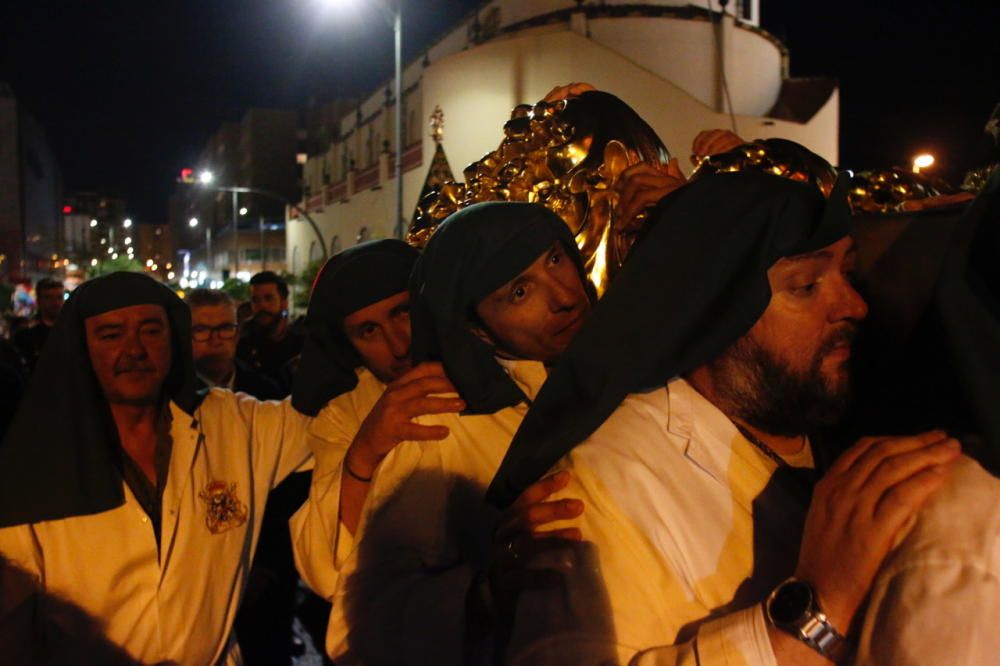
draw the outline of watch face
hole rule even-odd
[[[810,610],[812,603],[812,592],[810,586],[800,581],[790,581],[783,584],[777,589],[768,609],[771,617],[776,624],[793,624],[800,620]]]

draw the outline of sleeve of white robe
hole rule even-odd
[[[274,488],[291,473],[311,469],[312,459],[306,436],[309,418],[295,410],[288,398],[282,401],[259,401],[243,393],[236,393],[238,413],[251,432],[251,452],[256,483],[266,483],[268,488]]]
[[[970,459],[962,457],[952,470],[950,481],[921,511],[913,528],[897,547],[876,578],[862,624],[855,664],[861,666],[888,664],[895,666],[914,666],[926,664],[995,664],[1000,654],[1000,633],[993,624],[1000,613],[1000,482]]]
[[[468,545],[460,542],[465,530],[454,527],[467,521],[456,516],[463,512],[482,517],[481,489],[466,496],[463,484],[433,461],[433,448],[418,442],[398,445],[377,470],[356,537],[357,545],[341,571],[331,613],[327,639],[328,653],[337,664],[405,663],[409,666],[464,664],[468,594],[478,579],[478,567],[468,559]],[[481,552],[481,546],[471,546],[474,552]]]
[[[0,529],[0,649],[0,654],[16,654],[20,637],[29,636],[36,611],[38,593],[44,587],[42,554],[31,525],[20,525]]]
[[[522,593],[508,653],[508,663],[517,666],[554,666],[571,663],[577,666],[629,665],[634,666],[777,666],[760,605],[702,623],[692,640],[671,645],[667,636],[663,645],[638,649],[617,642],[610,608],[593,545],[584,542],[546,553],[537,565],[561,573],[562,583],[558,588]]]
[[[340,499],[343,459],[361,424],[349,400],[335,399],[320,411],[309,426],[307,439],[314,456],[315,465],[308,499],[290,520],[294,559],[299,573],[312,590],[325,599],[332,601],[343,564],[353,549],[354,539],[340,521]]]

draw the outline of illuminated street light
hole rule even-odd
[[[248,208],[242,206],[239,210],[239,215],[242,216],[246,216],[248,212]]]
[[[211,184],[214,180],[214,174],[208,170],[204,170],[199,174],[198,179],[201,184],[206,185]]]
[[[125,245],[131,245],[132,241],[131,237],[126,237],[123,242],[124,242]]]
[[[91,259],[90,264],[92,267],[96,267],[98,265],[98,261],[95,257],[94,259]]]
[[[172,281],[175,277],[175,273],[173,271],[169,271],[167,274],[167,278]]]
[[[927,168],[933,165],[935,161],[933,155],[924,153],[916,156],[913,160],[913,173],[920,173],[921,169]]]
[[[111,257],[113,261],[114,260],[117,260],[119,256],[118,253],[113,253]]]
[[[96,227],[98,225],[98,221],[95,219],[91,219],[89,225],[92,228]]]
[[[123,222],[123,227],[125,228],[129,228],[132,226],[132,222],[131,218],[125,218]]]
[[[153,262],[154,263],[152,259],[147,259],[146,262],[146,266],[149,267],[153,266]]]
[[[189,225],[192,229],[193,228],[197,227],[199,223],[199,219],[192,217],[189,221]]]
[[[110,254],[114,253],[114,249],[111,247],[110,246],[107,250],[107,253]]]

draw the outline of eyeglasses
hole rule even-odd
[[[201,325],[197,325],[192,328],[192,340],[200,342],[206,342],[211,338],[213,333],[217,335],[220,340],[230,340],[236,337],[239,327],[235,324],[222,324],[214,327]]]

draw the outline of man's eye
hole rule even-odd
[[[559,251],[555,251],[557,252],[553,252],[549,259],[551,264],[559,264],[563,258],[563,254]]]
[[[369,338],[375,335],[377,331],[377,327],[373,325],[368,325],[361,328],[360,331],[361,337],[365,338]]]
[[[526,296],[527,292],[526,288],[523,286],[517,286],[511,290],[510,297],[511,302],[517,302],[521,300]]]
[[[807,297],[812,295],[818,285],[816,282],[806,284],[797,286],[792,286],[789,290],[793,296],[802,297]]]

